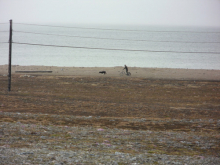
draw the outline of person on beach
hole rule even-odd
[[[128,66],[127,68],[126,64],[123,70],[125,69],[126,71],[127,76],[128,74]]]

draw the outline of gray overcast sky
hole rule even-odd
[[[129,24],[136,25],[134,24],[149,25],[161,25],[194,26],[220,26],[220,0],[0,0],[0,23],[7,22],[11,19],[15,22],[24,23],[65,23],[73,24],[77,23],[92,24]]]

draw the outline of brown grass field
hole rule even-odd
[[[196,134],[207,136],[207,138],[215,138],[212,140],[220,141],[220,126],[216,124],[220,117],[220,81],[195,81],[165,80],[127,77],[103,77],[47,76],[37,75],[28,77],[23,75],[12,75],[12,84],[10,93],[7,90],[8,80],[6,76],[0,76],[0,111],[5,112],[33,113],[42,114],[49,114],[43,117],[27,119],[22,119],[0,115],[0,122],[14,122],[19,121],[25,123],[40,123],[46,125],[51,124],[56,125],[79,126],[89,126],[111,128],[118,128],[135,130],[170,131],[185,132],[189,133],[193,131]],[[50,116],[50,114],[74,116],[91,116],[96,117],[89,120],[83,118],[79,118],[74,120],[65,120],[65,118],[56,119]],[[220,155],[220,146],[218,142],[215,147],[203,152]],[[126,118],[129,119],[144,119],[144,122],[136,122],[121,120]],[[194,122],[181,122],[184,120],[194,120]],[[209,133],[215,135],[209,137]],[[209,122],[210,120],[215,122]]]

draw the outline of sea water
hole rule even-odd
[[[68,25],[44,26],[13,23],[12,50],[12,65],[34,65],[57,66],[80,67],[110,67],[126,65],[130,67],[146,67],[169,68],[209,69],[220,69],[220,29],[216,28],[180,27],[163,27],[141,26],[135,26],[85,25]],[[7,43],[9,39],[9,24],[0,24],[0,65],[8,64],[9,44]]]

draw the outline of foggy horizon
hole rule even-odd
[[[51,0],[42,1],[34,0],[31,1],[27,0],[23,0],[19,1],[11,0],[6,1],[0,0],[0,23],[9,22],[10,18],[16,23],[50,24],[88,25],[125,25],[134,26],[138,25],[143,26],[164,26],[195,27],[220,27],[220,0],[184,0],[186,1],[178,0],[127,0],[114,0],[110,1],[104,0],[96,0],[92,1],[88,0],[65,0],[67,1]]]

